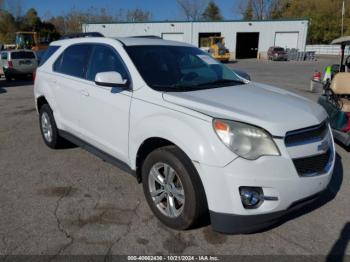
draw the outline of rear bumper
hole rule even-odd
[[[257,232],[268,228],[281,222],[287,215],[297,211],[303,207],[312,203],[319,199],[327,190],[321,192],[306,198],[293,203],[287,210],[280,211],[272,213],[257,215],[240,215],[221,213],[210,211],[210,216],[212,227],[215,231],[222,233],[229,234],[245,234]]]
[[[14,76],[19,75],[27,75],[31,74],[36,70],[34,69],[23,70],[11,69],[4,69],[4,73],[10,75]]]

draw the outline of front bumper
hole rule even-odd
[[[321,192],[306,198],[298,201],[294,203],[286,210],[266,214],[246,216],[242,215],[227,214],[223,213],[217,213],[210,210],[210,217],[213,229],[218,232],[229,234],[247,234],[257,232],[261,230],[265,229],[277,224],[285,217],[289,214],[295,212],[299,209],[316,201],[327,191],[325,190]]]
[[[335,154],[333,138],[326,138],[331,140],[332,154],[332,159],[328,169],[324,173],[309,177],[300,176],[297,172],[296,168],[292,160],[296,156],[311,155],[313,150],[318,147],[319,141],[312,144],[304,145],[293,148],[287,148],[284,143],[284,139],[276,139],[275,142],[280,150],[282,156],[265,156],[253,161],[237,158],[224,167],[219,167],[207,166],[203,164],[197,164],[196,166],[203,183],[211,216],[212,225],[215,230],[228,233],[243,233],[252,232],[263,228],[273,224],[286,214],[313,198],[326,189],[331,179],[335,162]],[[261,187],[265,197],[269,197],[262,202],[256,209],[247,209],[243,206],[239,190],[240,187]]]

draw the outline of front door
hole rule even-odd
[[[94,81],[97,73],[115,71],[121,74],[123,78],[130,80],[127,70],[120,56],[115,48],[110,46],[105,45],[95,44],[92,53],[87,72],[87,84],[85,90],[85,96],[81,103],[83,115],[81,122],[82,130],[84,130],[84,140],[97,147],[103,151],[125,162],[128,162],[128,144],[129,122],[129,112],[132,95],[132,91],[117,87],[108,87],[96,85]]]

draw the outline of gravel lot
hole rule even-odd
[[[210,225],[184,232],[177,232],[164,227],[152,214],[144,198],[141,185],[131,176],[79,148],[73,148],[55,151],[46,147],[41,139],[38,123],[38,118],[34,106],[32,83],[22,81],[10,83],[0,80],[0,255],[29,254],[33,255],[42,254],[53,256],[65,254],[172,254],[249,255],[320,255],[325,256],[329,254],[350,255],[350,207],[349,202],[350,188],[349,175],[350,159],[349,152],[337,144],[337,162],[330,192],[317,203],[304,209],[290,217],[280,225],[264,232],[247,235],[224,235],[213,232]],[[321,59],[316,62],[277,62],[246,60],[228,65],[249,72],[255,81],[271,84],[296,92],[311,99],[317,99],[317,95],[308,92],[310,76],[315,69],[322,70],[333,59]]]

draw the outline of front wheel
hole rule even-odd
[[[142,177],[144,193],[147,201],[154,214],[166,225],[171,228],[179,230],[187,229],[196,224],[199,220],[207,211],[207,202],[202,184],[197,172],[189,159],[180,149],[174,146],[168,146],[156,150],[149,154],[145,160],[142,167]]]

